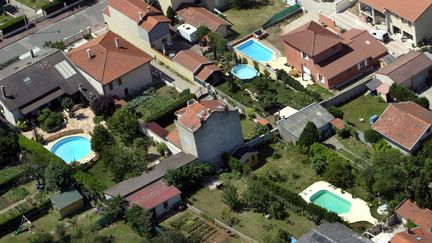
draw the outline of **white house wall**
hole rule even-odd
[[[157,217],[161,216],[163,214],[169,210],[176,204],[181,201],[181,196],[179,195],[176,196],[171,198],[166,202],[168,202],[168,206],[166,209],[163,205],[163,203],[162,203],[158,205],[154,208],[156,216]]]
[[[85,72],[83,71],[78,67],[77,68],[79,71],[83,76],[93,87],[99,94],[99,95],[103,95],[104,93],[103,87],[100,82],[99,82]]]
[[[3,113],[2,113],[7,121],[13,125],[15,126],[17,121],[20,119],[22,119],[24,117],[22,113],[19,110],[9,111],[6,107],[1,101],[0,104],[3,108]]]

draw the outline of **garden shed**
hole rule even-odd
[[[53,207],[53,208],[59,212],[62,218],[75,212],[80,209],[84,206],[84,201],[82,195],[76,190],[69,190],[71,191],[67,191],[59,193],[50,197]]]

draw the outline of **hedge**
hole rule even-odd
[[[39,163],[44,166],[48,166],[48,163],[58,163],[63,165],[67,164],[60,158],[45,148],[40,144],[35,141],[28,138],[23,135],[19,135],[18,142],[21,148],[26,151],[33,155],[34,159]]]
[[[64,0],[55,0],[52,2],[50,2],[42,6],[41,8],[45,13],[47,15],[58,10],[62,9],[64,6]]]
[[[17,29],[23,26],[25,26],[25,23],[24,16],[20,16],[8,21],[2,25],[0,25],[0,30],[3,30],[3,34],[5,34],[9,32]]]
[[[182,93],[179,98],[172,102],[168,105],[162,109],[147,116],[145,120],[146,124],[148,122],[155,121],[163,123],[170,118],[175,116],[174,112],[181,108],[185,106],[187,102],[188,101],[195,98],[194,94],[188,93]]]

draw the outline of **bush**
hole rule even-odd
[[[32,243],[54,243],[55,241],[53,235],[47,232],[41,232],[32,236],[29,242]]]
[[[39,122],[42,129],[46,131],[57,127],[61,125],[63,122],[63,118],[61,114],[54,112],[47,108],[41,111],[41,113],[38,118],[37,118]]]
[[[246,115],[248,119],[252,119],[255,118],[255,114],[253,109],[248,107],[246,107],[245,112]]]
[[[148,240],[152,237],[152,231],[151,216],[150,212],[146,209],[144,209],[137,205],[133,205],[130,209],[126,211],[126,224],[128,225],[137,233],[142,237]]]
[[[265,134],[269,132],[270,132],[270,128],[267,126],[259,124],[257,124],[255,128],[255,136],[260,136]]]
[[[169,170],[164,177],[164,179],[169,185],[173,185],[178,188],[183,192],[188,191],[199,185],[206,180],[213,174],[213,167],[207,163],[194,161],[186,165],[175,170]]]
[[[105,185],[101,184],[96,178],[95,176],[91,174],[86,172],[78,171],[73,176],[76,181],[83,186],[91,193],[98,194],[96,193],[101,193],[106,189],[107,189]]]
[[[74,105],[74,100],[73,102],[72,98],[68,97],[64,97],[61,102],[61,104],[64,109],[71,110]]]
[[[90,105],[92,109],[96,116],[101,116],[108,117],[112,115],[114,113],[115,109],[115,102],[113,97],[111,96],[100,96],[93,100],[92,101]]]
[[[240,209],[242,204],[238,194],[237,189],[234,185],[230,184],[228,184],[224,186],[222,196],[222,201],[227,205],[233,210],[235,211]]]
[[[8,21],[4,23],[2,24],[4,25],[0,25],[0,30],[3,30],[3,34],[7,34],[7,33],[17,29],[26,25],[25,24],[24,16],[20,16],[20,17],[15,18]]]
[[[110,130],[113,134],[118,136],[124,142],[128,142],[128,143],[132,142],[134,138],[136,138],[139,132],[139,123],[136,114],[126,109],[118,109],[114,114],[108,121],[108,126]]]
[[[364,136],[366,142],[371,143],[375,143],[379,142],[382,138],[382,135],[377,132],[376,131],[372,129],[369,129],[365,131]]]
[[[236,217],[232,211],[226,208],[222,210],[221,216],[222,220],[226,222],[229,226],[234,226],[239,224],[240,222],[239,218]]]
[[[309,121],[306,125],[301,134],[298,141],[298,144],[305,147],[309,147],[313,144],[319,141],[320,135],[320,133],[318,129],[314,123]]]
[[[197,39],[200,40],[209,33],[210,33],[210,31],[206,26],[202,26],[202,25],[198,27],[197,32]]]
[[[162,142],[160,144],[159,142],[156,146],[156,149],[158,153],[162,156],[166,155],[165,154],[168,150],[168,148],[166,144]]]
[[[0,128],[0,168],[12,162],[16,159],[17,155],[20,150],[18,143],[18,137],[16,133],[2,128]]]
[[[48,3],[42,6],[41,9],[47,13],[45,14],[49,14],[58,10],[62,8],[63,8],[64,5],[63,4],[64,0],[55,0],[53,1]]]
[[[408,89],[402,86],[400,86],[396,84],[392,84],[392,85],[389,92],[391,97],[393,97],[396,101],[400,102],[409,101],[413,101],[418,104],[427,109],[429,109],[429,102],[427,98],[425,97],[418,97],[415,93]]]
[[[338,118],[343,119],[344,115],[344,112],[340,109],[334,106],[330,106],[327,110],[329,110],[327,111],[335,117]]]
[[[103,120],[104,122],[104,117],[102,116],[94,116],[93,121],[95,124],[100,124]]]
[[[72,188],[74,181],[71,176],[72,173],[69,167],[65,164],[62,165],[60,164],[51,163],[45,170],[44,175],[44,182],[45,180],[47,190],[54,191],[65,191],[68,189]]]
[[[60,40],[58,41],[45,41],[43,45],[43,47],[47,47],[61,50],[65,50],[66,48],[66,43],[65,45],[64,41]]]
[[[113,137],[105,127],[101,125],[96,125],[93,130],[93,133],[91,139],[91,146],[93,151],[98,152],[102,152],[104,148],[105,148],[111,145],[115,142]]]

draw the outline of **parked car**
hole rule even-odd
[[[383,30],[375,29],[376,30],[371,30],[369,33],[375,38],[385,43],[390,39],[388,34],[387,32]]]

